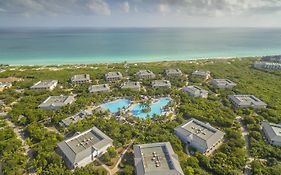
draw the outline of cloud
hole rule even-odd
[[[1,8],[0,9],[0,13],[5,13],[7,11],[5,9]]]
[[[28,14],[31,15],[51,15],[51,16],[60,14],[65,15],[94,15],[92,14],[99,15],[110,15],[111,13],[110,5],[105,1],[107,0],[62,0],[64,1],[56,0],[0,0],[0,7],[7,10],[6,11],[6,12],[12,15],[17,15],[15,14],[24,15]]]
[[[243,14],[270,14],[275,13],[281,11],[281,0],[152,0],[154,1],[148,0],[142,0],[141,3],[146,5],[148,8],[155,7],[159,13],[168,12],[166,11],[173,12],[180,12],[181,14],[192,15],[218,16],[216,14],[223,15],[232,15],[237,16]]]
[[[169,5],[168,4],[164,4],[160,3],[162,4],[158,4],[156,8],[158,12],[159,12],[163,15],[164,15],[170,12],[170,10],[171,10]]]
[[[119,8],[121,12],[125,13],[129,13],[130,11],[130,5],[128,1],[126,1],[121,3],[120,2]]]
[[[137,11],[140,14],[148,12],[152,14],[167,14],[167,13],[191,16],[225,16],[253,15],[276,14],[280,14],[281,10],[281,0],[62,0],[0,0],[0,12],[7,14],[15,15],[19,14],[20,15],[26,14],[33,15],[104,15],[110,15],[116,11],[120,11],[125,13],[129,13]]]
[[[106,16],[111,15],[111,11],[109,5],[103,0],[90,0],[87,5],[91,12],[93,12],[95,14],[100,15],[104,15]]]

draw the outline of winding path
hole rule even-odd
[[[244,175],[252,175],[252,173],[251,164],[254,159],[250,154],[250,145],[249,134],[246,128],[246,125],[243,123],[242,118],[241,116],[237,116],[236,119],[240,124],[242,133],[242,135],[245,141],[245,145],[247,146],[245,146],[247,153],[247,160],[246,164],[244,168]]]
[[[33,152],[30,148],[29,146],[25,141],[25,139],[22,129],[17,126],[12,122],[10,120],[6,119],[6,122],[8,126],[9,127],[13,129],[17,137],[17,139],[18,139],[22,142],[22,146],[24,150],[24,154],[26,157],[27,155],[29,159],[32,159],[33,157]],[[30,169],[28,174],[30,175],[34,175],[36,174],[34,169]]]
[[[107,171],[109,175],[114,175],[120,170],[119,167],[118,167],[124,156],[129,149],[133,144],[133,141],[131,141],[131,142],[127,147],[121,154],[114,167],[111,169],[101,161],[98,159],[95,160],[99,163],[100,163],[103,168],[107,170],[105,171]]]

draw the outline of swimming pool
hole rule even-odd
[[[169,102],[173,101],[169,98],[165,97],[166,98],[160,98],[157,102],[150,104],[151,111],[147,113],[143,112],[142,109],[143,109],[141,105],[139,104],[135,104],[137,105],[133,106],[131,111],[134,116],[141,118],[153,117],[155,115],[159,116],[163,113],[162,108],[169,104]]]
[[[127,109],[131,102],[129,101],[131,100],[125,99],[119,99],[117,100],[105,103],[101,105],[100,106],[105,109],[110,111],[111,113],[115,113],[119,112],[119,110],[123,108]]]

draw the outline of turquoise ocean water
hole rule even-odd
[[[83,63],[96,63],[131,62],[152,61],[175,60],[183,60],[205,58],[256,56],[281,54],[281,29],[232,28],[150,28],[146,29],[136,28],[112,29],[92,29],[88,28],[80,29],[46,29],[23,28],[19,29],[0,29],[0,63],[5,64],[60,64]]]

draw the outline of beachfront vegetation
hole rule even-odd
[[[19,166],[18,170],[34,169],[37,173],[44,174],[104,174],[103,170],[88,166],[71,172],[64,166],[62,158],[55,152],[57,143],[63,140],[64,135],[70,135],[76,132],[80,132],[95,126],[113,139],[115,148],[119,148],[133,141],[137,143],[164,142],[169,141],[178,155],[184,172],[188,175],[199,174],[235,175],[241,172],[246,163],[246,156],[245,143],[240,130],[240,125],[234,119],[238,116],[242,116],[250,132],[251,149],[249,153],[256,158],[265,159],[265,162],[257,160],[252,163],[254,174],[273,174],[280,169],[281,149],[267,144],[262,137],[260,130],[260,121],[265,120],[276,123],[281,123],[281,96],[280,92],[281,84],[280,74],[270,71],[257,70],[252,68],[253,59],[235,59],[231,60],[220,60],[198,61],[193,63],[185,62],[172,62],[129,64],[123,64],[72,66],[47,66],[43,68],[23,66],[1,73],[0,77],[16,76],[25,80],[20,82],[15,82],[12,88],[0,93],[0,99],[3,99],[8,106],[17,99],[9,111],[9,119],[19,127],[24,128],[27,142],[33,153],[26,166],[27,156],[22,156],[22,161],[13,163]],[[72,86],[69,82],[69,78],[76,74],[89,73],[94,84],[106,83],[103,76],[108,71],[120,71],[125,76],[133,77],[132,80],[138,80],[134,75],[139,69],[150,69],[156,74],[156,79],[164,79],[163,70],[169,67],[180,68],[184,74],[189,75],[195,70],[209,70],[214,78],[228,78],[239,85],[232,90],[222,90],[214,89],[208,82],[199,78],[182,76],[177,78],[169,78],[172,84],[172,88],[162,88],[156,89],[150,88],[152,80],[143,80],[142,84],[146,90],[137,91],[119,89],[122,82],[111,83],[112,92],[107,93],[91,94],[87,91],[89,85],[82,85]],[[150,97],[170,95],[175,102],[176,115],[168,120],[166,116],[143,119],[128,116],[125,122],[113,117],[107,112],[94,111],[93,115],[66,128],[60,126],[59,122],[63,119],[72,115],[81,110],[91,106],[96,106],[107,100],[112,100],[116,97],[125,97],[139,101],[142,95]],[[173,128],[192,117],[201,120],[223,130],[226,134],[224,143],[209,158],[196,151],[191,157],[184,152],[184,146],[173,132]],[[229,94],[253,94],[268,104],[268,108],[256,110],[252,109],[234,109],[227,98]],[[48,111],[37,108],[39,104],[51,95],[62,95],[77,94],[75,103],[68,105],[57,111]],[[179,89],[186,85],[187,81],[192,85],[198,85],[209,91],[209,97],[205,99],[190,97]],[[59,80],[59,86],[53,91],[34,91],[28,89],[33,83],[45,79],[54,79]],[[127,161],[123,160],[120,166],[123,170],[123,174],[133,174],[133,160]],[[100,159],[110,166],[116,152],[112,148]],[[131,153],[125,158],[132,159]],[[18,93],[19,88],[25,90]],[[56,128],[55,131],[49,128]]]

